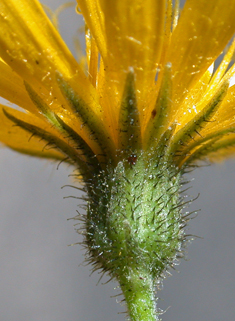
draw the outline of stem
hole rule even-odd
[[[126,302],[129,314],[132,321],[155,321],[159,320],[157,314],[156,308],[155,289],[155,285],[152,276],[145,272],[141,272],[135,269],[132,269],[126,274],[120,276],[119,280]]]

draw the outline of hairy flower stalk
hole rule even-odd
[[[87,66],[76,61],[64,43],[37,0],[2,0],[0,4],[0,95],[20,108],[1,106],[0,129],[0,139],[3,144],[19,152],[39,157],[53,159],[71,164],[79,173],[77,177],[87,195],[87,213],[83,217],[88,258],[95,270],[101,269],[119,282],[126,301],[129,317],[134,321],[159,320],[159,313],[156,306],[155,285],[182,255],[186,236],[184,230],[190,214],[181,212],[186,205],[181,196],[184,173],[202,160],[215,161],[233,154],[235,150],[235,102],[234,85],[235,67],[233,63],[235,40],[231,43],[218,68],[213,71],[213,64],[235,33],[235,0],[187,0],[179,17],[179,1],[163,0],[118,0],[78,0],[77,11],[83,15],[85,21]]]

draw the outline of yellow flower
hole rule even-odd
[[[71,138],[66,138],[66,131],[60,120],[75,131],[85,142],[99,159],[104,150],[112,160],[116,163],[119,158],[117,151],[127,150],[135,142],[135,149],[148,149],[157,146],[161,136],[167,129],[172,128],[172,137],[168,143],[169,149],[176,165],[194,161],[203,156],[215,160],[230,154],[234,151],[234,83],[233,78],[235,67],[230,65],[233,57],[235,43],[231,45],[218,69],[213,74],[213,63],[228,43],[235,31],[234,9],[235,5],[234,1],[203,1],[187,1],[178,21],[178,9],[172,7],[171,1],[162,0],[134,1],[78,1],[79,8],[84,16],[87,27],[86,41],[88,70],[86,74],[76,61],[43,11],[38,1],[11,1],[1,1],[0,59],[0,95],[25,110],[17,110],[4,106],[5,111],[18,119],[46,131],[45,141],[53,144],[54,149],[44,148],[45,142],[34,137],[29,141],[30,133],[12,125],[12,121],[1,115],[1,127],[0,138],[3,143],[16,150],[33,155],[60,159],[67,155],[74,161],[78,159],[84,161],[84,154],[75,148]],[[139,136],[128,142],[131,129],[130,119],[121,110],[129,94],[123,89],[131,86],[133,96],[135,100],[132,112],[137,113],[136,118]],[[61,88],[65,88],[65,84],[70,87],[70,95],[79,97],[83,105],[81,115],[65,98],[66,94]],[[55,137],[64,144],[57,146],[54,142]],[[41,104],[35,100],[44,102],[45,106],[43,111]],[[130,130],[125,135],[125,126]]]
[[[235,41],[230,43],[235,31],[235,0],[188,0],[179,15],[179,1],[163,0],[78,0],[77,11],[83,15],[86,27],[86,47],[87,71],[75,60],[37,0],[1,0],[0,8],[0,96],[19,107],[1,106],[0,126],[0,141],[14,150],[34,156],[66,161],[77,167],[84,181],[89,200],[86,221],[87,234],[86,239],[92,260],[98,268],[102,268],[120,281],[132,319],[156,320],[153,302],[154,283],[182,252],[182,243],[185,239],[183,230],[186,220],[181,213],[182,204],[179,199],[180,178],[187,167],[202,159],[217,161],[235,153],[235,65],[233,64]],[[214,69],[214,63],[226,47],[226,53],[218,67]]]

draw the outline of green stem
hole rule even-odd
[[[128,271],[129,273],[120,276],[119,280],[126,302],[129,314],[132,321],[155,321],[159,320],[157,314],[156,308],[155,287],[154,281],[151,275],[145,272],[141,272],[135,269],[133,269]]]

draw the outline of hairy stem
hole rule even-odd
[[[159,320],[157,315],[156,306],[155,293],[155,289],[153,277],[144,271],[140,271],[136,269],[132,269],[127,271],[127,273],[122,275],[119,280],[126,302],[128,310],[129,315],[132,321],[154,321]]]

